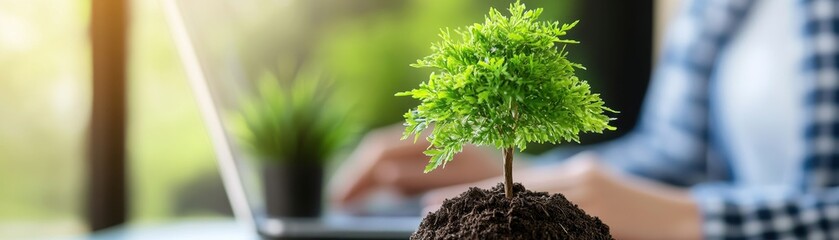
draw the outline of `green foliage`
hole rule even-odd
[[[324,162],[355,135],[356,127],[346,118],[348,111],[330,97],[332,92],[331,83],[316,71],[305,70],[297,74],[296,79],[284,87],[275,75],[267,71],[258,79],[258,94],[253,98],[245,101],[239,114],[234,117],[234,133],[238,138],[240,143],[250,154],[258,159],[271,162],[288,163]]]
[[[427,82],[421,83],[418,89],[400,93],[396,96],[410,96],[421,101],[420,106],[405,113],[406,124],[405,139],[413,134],[416,139],[425,128],[434,128],[428,138],[432,146],[425,152],[431,159],[424,172],[429,172],[451,160],[455,154],[461,151],[463,144],[490,145],[500,148],[516,147],[523,150],[528,142],[555,143],[562,141],[579,141],[580,132],[592,132],[601,133],[604,129],[615,130],[608,124],[611,119],[604,112],[615,112],[605,106],[599,95],[591,92],[588,83],[576,77],[575,70],[585,68],[567,59],[566,44],[574,44],[578,41],[560,38],[578,23],[561,24],[557,22],[537,21],[543,9],[526,10],[524,5],[518,2],[509,6],[510,17],[505,17],[493,7],[485,18],[485,22],[454,30],[454,35],[450,29],[441,30],[442,41],[432,44],[432,54],[417,61],[412,67],[436,69]]]
[[[308,44],[274,52],[296,53],[295,49],[313,48],[313,56],[336,77],[336,93],[342,98],[355,101],[361,106],[352,110],[353,117],[364,123],[366,128],[374,128],[391,125],[404,120],[401,115],[408,109],[416,106],[416,101],[409,98],[393,98],[393,93],[413,88],[426,79],[431,69],[416,70],[404,64],[415,61],[417,57],[430,54],[429,43],[436,40],[439,27],[468,25],[483,17],[490,7],[505,8],[512,1],[462,0],[354,0],[348,1],[316,0],[314,1],[300,1],[294,3],[317,4],[314,9],[334,8],[343,14],[321,14],[316,16],[330,19],[318,21],[326,25],[321,33],[313,34],[315,30],[307,29],[305,33],[293,34],[283,32],[267,31],[285,37],[296,37],[317,36],[317,39],[303,39]],[[541,19],[566,20],[576,12],[578,1],[561,1],[523,0],[530,7],[538,6],[545,8]],[[279,46],[270,40],[270,45],[253,47],[259,51]],[[535,145],[529,145],[528,151],[538,150]],[[346,10],[358,8],[363,6],[364,10]],[[344,6],[336,8],[336,3]],[[589,77],[591,82],[597,78]]]

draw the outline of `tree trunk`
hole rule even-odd
[[[513,186],[512,169],[513,156],[514,148],[510,147],[503,149],[504,165],[504,176],[505,180],[504,184],[505,190],[505,197],[509,199],[513,197],[513,193],[512,190]]]

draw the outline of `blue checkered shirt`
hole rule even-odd
[[[720,51],[737,31],[753,4],[752,0],[694,0],[687,6],[671,28],[678,28],[679,34],[668,36],[660,63],[655,71],[639,125],[628,135],[597,148],[604,160],[628,172],[677,186],[689,187],[699,204],[703,218],[703,231],[707,239],[839,239],[839,130],[839,0],[799,0],[799,10],[806,19],[801,27],[806,46],[801,81],[807,86],[806,101],[807,122],[801,138],[806,145],[804,159],[791,159],[801,162],[799,178],[786,191],[733,184],[736,177],[721,152],[709,116],[709,85]]]

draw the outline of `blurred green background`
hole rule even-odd
[[[87,231],[82,214],[85,137],[90,110],[90,43],[87,37],[90,1],[86,0],[0,1],[0,130],[0,239],[36,236],[67,235]],[[440,28],[462,26],[482,20],[490,6],[503,9],[512,1],[460,0],[345,0],[281,0],[289,14],[245,15],[241,38],[249,40],[238,47],[257,55],[246,58],[265,61],[319,62],[339,81],[338,95],[354,104],[354,116],[369,129],[399,122],[403,113],[416,104],[412,99],[392,97],[395,92],[406,90],[427,79],[429,71],[410,68],[409,64],[426,55]],[[160,1],[131,1],[130,23],[128,150],[130,217],[132,223],[166,222],[187,218],[213,218],[228,217],[230,213],[217,172],[211,145],[169,33]],[[578,18],[576,1],[532,1],[523,1],[530,7],[545,7],[543,18],[569,22]],[[589,48],[573,46],[571,58],[586,65]],[[598,90],[599,77],[589,70],[580,73]],[[534,152],[543,151],[549,147],[532,147]],[[587,28],[585,18],[577,28]]]

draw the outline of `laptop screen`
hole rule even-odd
[[[271,4],[263,1],[204,1],[172,0],[165,2],[166,13],[175,43],[184,65],[192,89],[213,142],[222,178],[236,218],[250,228],[255,228],[254,219],[263,208],[256,178],[256,171],[252,161],[247,161],[230,133],[232,115],[236,113],[243,100],[255,91],[254,77],[255,67],[271,64],[267,59],[264,63],[259,60],[268,55],[266,48],[259,51],[248,45],[248,24],[261,15],[272,15]]]
[[[301,236],[319,237],[330,236],[356,236],[366,239],[395,237],[402,240],[411,233],[419,223],[417,216],[398,218],[344,217],[330,214],[327,218],[280,222],[276,219],[267,219],[256,162],[248,159],[232,135],[233,116],[241,111],[240,107],[257,93],[257,81],[266,70],[277,76],[280,81],[291,78],[300,70],[310,54],[306,52],[309,37],[299,35],[312,34],[308,25],[312,20],[291,5],[290,0],[257,0],[235,1],[195,0],[165,0],[164,6],[174,41],[213,143],[223,181],[235,215],[238,221],[253,229],[260,229],[263,235],[289,234],[293,229]]]

